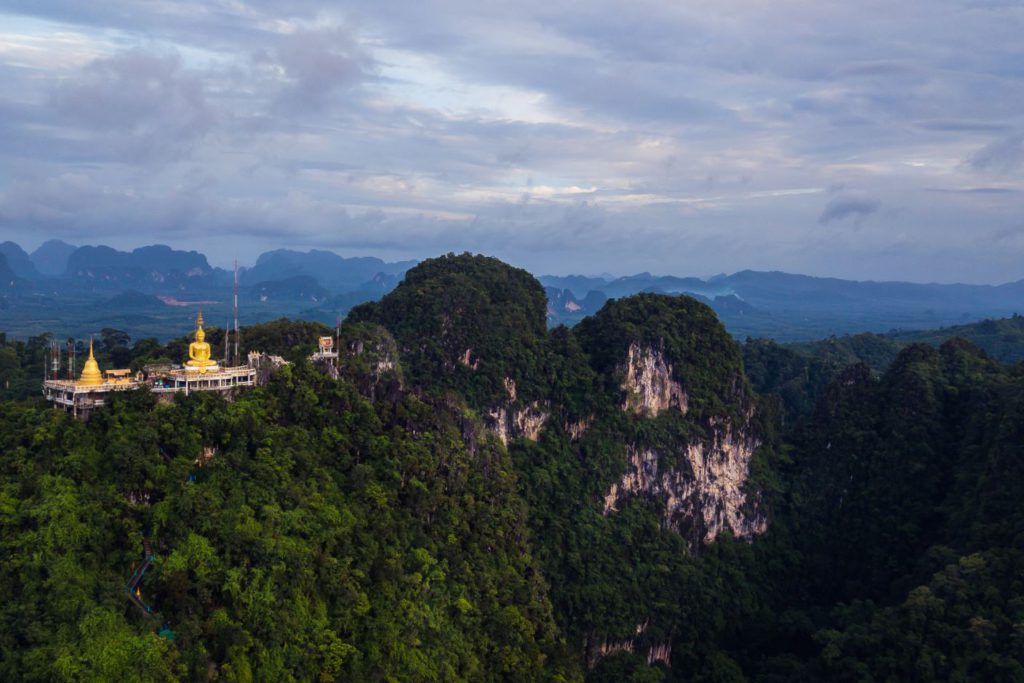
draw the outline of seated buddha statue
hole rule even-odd
[[[197,316],[196,323],[195,340],[189,346],[188,350],[189,356],[189,361],[185,364],[188,368],[204,372],[217,368],[217,363],[211,359],[211,349],[209,344],[205,340],[205,333],[202,327],[203,323],[203,319],[201,310]]]

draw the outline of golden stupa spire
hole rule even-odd
[[[103,383],[103,377],[93,352],[93,341],[90,336],[89,356],[84,365],[82,373],[77,384],[84,386],[95,386]]]

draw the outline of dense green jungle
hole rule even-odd
[[[86,422],[52,408],[38,395],[50,337],[0,343],[0,679],[15,681],[699,681],[1024,681],[1024,369],[1019,318],[905,337],[860,335],[795,345],[731,338],[710,307],[688,296],[640,294],[612,300],[574,327],[547,328],[545,289],[529,274],[490,257],[450,255],[420,263],[383,299],[354,307],[342,325],[337,366],[309,362],[322,324],[281,320],[242,329],[242,345],[289,359],[263,386],[226,399],[201,392],[161,405],[145,390],[118,393]],[[110,327],[94,340],[101,367],[181,361],[189,340],[132,339]],[[139,584],[138,607],[125,586],[150,553],[154,559]],[[217,349],[224,332],[213,327],[207,339]]]

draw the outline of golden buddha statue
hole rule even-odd
[[[80,378],[77,383],[80,386],[95,386],[103,384],[103,377],[93,353],[93,342],[90,337],[89,356],[84,365]]]
[[[201,310],[197,315],[196,322],[195,341],[190,344],[188,350],[190,360],[186,364],[187,368],[193,370],[204,373],[210,370],[218,369],[217,363],[211,359],[211,347],[205,340],[205,333],[202,327],[204,321]]]

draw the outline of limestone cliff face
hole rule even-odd
[[[750,461],[760,442],[744,432],[728,428],[716,432],[711,443],[691,443],[679,452],[660,452],[630,444],[626,445],[627,469],[620,481],[612,484],[604,499],[604,515],[615,513],[629,498],[642,496],[662,502],[664,509],[662,522],[665,527],[685,535],[694,545],[712,542],[726,528],[739,538],[750,538],[767,530],[767,520],[755,501],[749,501],[743,489],[748,475]]]
[[[752,457],[761,443],[750,426],[754,415],[747,399],[735,381],[733,386],[742,415],[739,425],[726,417],[705,418],[694,432],[707,435],[681,438],[678,446],[657,449],[630,443],[625,445],[626,471],[604,496],[604,515],[614,514],[631,498],[642,497],[661,502],[663,510],[663,526],[685,536],[694,548],[712,541],[726,528],[739,538],[750,538],[765,531],[768,522],[756,499],[749,501],[745,488]],[[630,345],[623,373],[627,397],[622,409],[651,418],[664,410],[675,409],[686,415],[688,398],[683,386],[672,376],[672,365],[659,350],[634,343]]]
[[[591,425],[593,418],[592,416],[580,420],[564,422],[563,428],[570,438],[570,441],[575,442],[579,440]]]
[[[541,403],[536,401],[528,405],[514,408],[502,406],[493,409],[489,412],[488,427],[494,431],[506,446],[510,440],[518,438],[526,438],[532,441],[537,441],[541,430],[549,415]]]
[[[636,341],[629,346],[622,387],[626,392],[626,398],[623,407],[627,411],[652,417],[656,416],[659,412],[674,408],[686,413],[688,397],[680,384],[673,377],[673,366],[666,358],[664,353],[657,349],[642,346]]]
[[[550,411],[546,403],[535,401],[525,405],[517,404],[518,393],[515,381],[506,377],[504,381],[504,386],[509,398],[508,403],[492,408],[488,413],[487,425],[506,446],[511,440],[518,438],[526,438],[532,441],[537,441],[541,430],[550,415]]]
[[[649,665],[659,662],[671,667],[671,640],[666,640],[662,642],[650,642],[645,636],[649,622],[644,622],[636,626],[634,636],[622,639],[611,639],[589,640],[587,650],[587,658],[588,668],[593,668],[602,658],[621,652],[646,654],[646,660]]]

